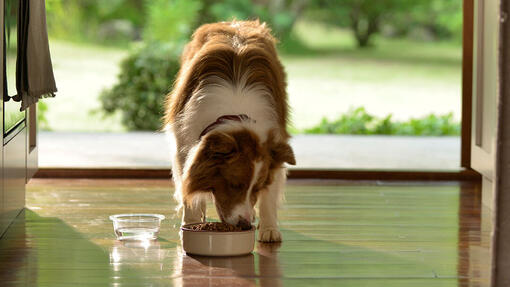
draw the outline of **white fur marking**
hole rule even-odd
[[[182,116],[179,120],[184,130],[179,131],[180,135],[184,140],[183,145],[190,146],[197,142],[202,131],[209,125],[214,122],[220,117],[224,115],[232,115],[245,114],[257,122],[255,123],[245,121],[235,124],[227,126],[238,128],[247,128],[257,134],[261,142],[265,142],[269,130],[279,128],[277,120],[277,116],[272,99],[273,99],[266,87],[261,84],[251,85],[247,86],[244,77],[237,83],[231,83],[218,77],[212,77],[207,80],[212,83],[204,86],[193,94],[186,105]]]
[[[225,218],[225,222],[232,224],[237,224],[240,216],[244,218],[248,217],[247,219],[252,222],[254,218],[254,210],[251,204],[250,199],[252,192],[254,186],[258,178],[260,170],[261,170],[263,163],[259,161],[260,162],[255,162],[253,175],[248,189],[246,195],[245,201],[237,205],[233,208],[229,217]]]

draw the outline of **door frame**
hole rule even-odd
[[[510,119],[510,10],[510,5],[509,1],[500,1],[500,12],[503,18],[500,22],[500,26],[499,67],[500,83],[498,113],[498,138],[496,152],[495,189],[495,209],[492,242],[493,246],[492,251],[494,270],[491,282],[492,286],[499,287],[509,286],[510,282],[510,274],[508,271],[510,267],[510,223],[510,182],[510,126],[506,124]]]
[[[458,180],[481,181],[480,174],[472,169],[471,164],[472,109],[473,83],[473,52],[474,30],[474,0],[463,0],[463,13],[461,87],[461,134],[460,165],[458,171],[428,171],[412,170],[408,171],[402,170],[367,170],[345,169],[289,169],[288,178],[311,178],[357,180]],[[45,178],[157,178],[169,178],[171,174],[170,169],[143,169],[75,168],[44,168],[38,170],[34,177]]]
[[[474,33],[474,0],[463,0],[463,22],[462,45],[462,91],[461,95],[462,99],[461,116],[461,167],[466,169],[471,170],[471,143],[472,111],[473,79],[473,55]]]

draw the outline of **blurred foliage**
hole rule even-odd
[[[202,24],[211,22],[249,19],[260,19],[268,23],[279,38],[284,39],[290,35],[294,24],[306,7],[310,0],[285,0],[281,1],[267,0],[116,0],[103,1],[99,0],[47,0],[47,22],[50,36],[75,41],[83,41],[107,44],[124,44],[134,40],[140,40],[143,35],[143,40],[172,41],[183,39],[187,39],[193,30]]]
[[[304,130],[304,133],[313,134],[342,134],[365,135],[398,135],[421,136],[456,136],[460,135],[460,123],[454,121],[452,112],[441,116],[432,114],[419,118],[412,118],[406,122],[397,121],[393,121],[391,114],[382,118],[377,117],[366,112],[365,108],[359,107],[354,109],[351,108],[346,114],[341,115],[339,119],[331,121],[325,118],[317,126]]]
[[[194,29],[205,21],[212,22],[228,19],[252,19],[260,17],[277,26],[277,33],[290,33],[290,26],[294,24],[295,18],[285,10],[288,4],[299,1],[283,1],[281,6],[273,7],[271,11],[267,6],[247,0],[233,1],[167,0],[155,0],[146,2],[147,22],[143,31],[144,45],[134,52],[122,63],[118,83],[110,89],[103,91],[100,97],[102,108],[106,115],[111,115],[119,111],[122,115],[123,125],[130,130],[152,130],[160,128],[160,119],[162,115],[162,103],[165,95],[170,89],[179,67],[178,59],[183,46]]]
[[[372,35],[380,32],[383,25],[393,25],[394,34],[408,34],[405,28],[415,25],[429,29],[444,38],[457,26],[449,23],[443,11],[447,6],[442,6],[438,2],[453,3],[460,0],[301,0],[114,0],[107,1],[93,0],[48,0],[48,23],[52,36],[76,40],[93,39],[92,41],[106,43],[123,43],[139,39],[143,40],[143,44],[132,52],[122,64],[118,83],[110,89],[104,91],[100,97],[103,109],[107,115],[118,111],[122,113],[123,123],[130,130],[153,130],[159,128],[163,98],[170,88],[179,67],[178,57],[183,45],[198,26],[205,23],[237,19],[241,20],[258,18],[262,21],[267,22],[281,42],[279,49],[284,52],[306,51],[306,48],[292,32],[296,22],[308,10],[307,17],[334,25],[351,28],[360,46],[368,46]],[[340,123],[324,121],[320,128],[334,125],[335,133],[348,133],[369,134],[377,130],[364,124],[376,121],[369,115],[358,111],[349,117],[350,131]],[[409,129],[401,123],[392,123],[390,117],[386,123],[382,122],[377,129],[383,131],[395,129]]]
[[[416,36],[423,39],[430,40],[434,38],[455,38],[460,39],[462,27],[462,0],[363,0],[315,0],[308,10],[308,17],[337,26],[350,29],[353,33],[359,47],[366,47],[371,45],[371,39],[373,35],[381,32],[383,27],[390,36]],[[421,32],[422,35],[413,35]]]
[[[428,31],[437,38],[442,39],[453,39],[459,42],[461,42],[463,17],[462,12],[462,0],[420,0],[412,8],[408,15],[397,15],[400,17],[394,17],[394,28],[402,30],[407,36],[412,29],[424,29]]]
[[[344,0],[340,1],[336,0],[315,0],[315,11],[318,18],[331,24],[334,25],[351,29],[359,47],[365,47],[370,45],[371,36],[379,31],[381,23],[386,17],[399,11],[406,12],[416,1],[402,0]]]
[[[46,0],[46,5],[48,32],[51,37],[81,42],[91,42],[108,45],[126,44],[134,40],[140,39],[140,32],[146,21],[146,17],[144,0],[110,0],[106,1],[96,0]]]
[[[44,130],[49,130],[49,124],[47,118],[48,106],[46,102],[42,101],[38,101],[37,106],[37,124],[39,129]]]
[[[202,6],[199,0],[155,0],[147,2],[148,21],[143,32],[144,43],[131,53],[121,64],[121,68],[117,83],[111,88],[103,91],[99,98],[105,115],[112,115],[117,112],[121,112],[123,125],[129,130],[156,130],[161,128],[161,121],[164,97],[169,91],[180,66],[179,59],[183,46],[194,29],[195,20]]]
[[[246,0],[155,0],[153,1],[148,1],[146,7],[148,18],[144,30],[144,40],[171,41],[187,40],[194,29],[203,24],[207,23],[223,21],[229,21],[234,19],[243,20],[248,20],[259,19],[263,22],[266,22],[272,29],[275,36],[283,40],[289,37],[292,31],[293,26],[298,18],[304,10],[309,0],[288,0],[284,1],[262,0],[256,1]]]
[[[86,41],[107,44],[125,44],[135,40],[148,40],[171,41],[178,39],[187,39],[194,29],[205,22],[228,21],[234,18],[241,20],[258,18],[262,21],[267,22],[277,37],[284,44],[288,41],[294,45],[298,42],[292,31],[297,20],[302,17],[306,17],[310,20],[322,22],[352,30],[359,47],[370,46],[372,35],[379,33],[388,36],[408,36],[427,40],[455,38],[460,40],[462,25],[462,0],[277,0],[110,0],[106,1],[96,0],[47,0],[48,27],[51,36],[76,41]],[[285,52],[290,45],[281,45]]]
[[[296,22],[301,16],[310,2],[309,0],[288,0],[284,1],[266,0],[257,1],[247,0],[222,0],[224,1],[205,0],[209,5],[204,6],[200,19],[203,21],[199,24],[210,22],[227,21],[234,19],[245,20],[259,19],[262,22],[266,22],[271,29],[276,38],[280,40],[279,48],[281,52],[288,53],[298,53],[306,49],[297,37],[293,33],[293,29]]]
[[[262,1],[240,0],[225,0],[223,1],[215,1],[210,6],[209,14],[212,16],[208,18],[217,21],[222,21],[234,19],[259,19],[263,22],[268,23],[276,37],[283,41],[291,35],[292,29],[297,19],[299,18],[309,2],[308,0],[292,0],[280,1],[268,0]]]
[[[143,31],[144,40],[151,42],[177,42],[186,41],[195,27],[195,22],[202,7],[202,2],[199,0],[175,0],[171,1],[165,0],[155,0],[147,2],[146,8],[149,16]]]
[[[130,130],[158,130],[161,126],[161,121],[164,97],[169,92],[175,76],[179,68],[179,64],[178,59],[181,52],[180,47],[169,43],[159,43],[155,42],[150,44],[142,46],[126,58],[121,65],[121,72],[118,79],[118,83],[110,89],[104,90],[99,97],[104,111],[108,116],[119,111],[122,115],[122,123]]]

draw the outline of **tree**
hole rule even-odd
[[[380,32],[380,28],[383,24],[390,26],[396,31],[398,35],[405,35],[410,31],[417,28],[423,29],[438,38],[454,38],[459,35],[462,28],[462,0],[314,0],[310,15],[315,16],[316,20],[322,21],[337,26],[350,29],[354,36],[359,47],[363,48],[371,45],[372,36]]]
[[[380,31],[381,23],[391,16],[397,13],[405,13],[420,0],[316,0],[315,7],[317,12],[316,15],[319,19],[334,25],[342,27],[348,27],[352,31],[359,48],[367,47],[371,45],[371,40],[372,36]]]
[[[279,39],[284,41],[291,33],[296,20],[300,17],[310,1],[311,0],[224,0],[220,1],[216,0],[202,0],[203,4],[201,12],[198,18],[201,24],[205,22],[228,21],[234,18],[241,20],[259,19],[263,22],[268,23],[274,33]]]
[[[275,31],[276,35],[284,39],[290,36],[293,28],[297,20],[302,14],[309,3],[309,0],[261,0],[261,4],[268,7],[268,11],[271,18],[270,23]]]

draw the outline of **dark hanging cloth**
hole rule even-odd
[[[16,101],[21,101],[21,112],[42,98],[49,97],[54,97],[57,90],[53,73],[51,58],[49,49],[47,29],[46,28],[46,17],[45,0],[19,0],[18,31],[17,61],[16,66],[16,81],[17,95],[12,98]]]

